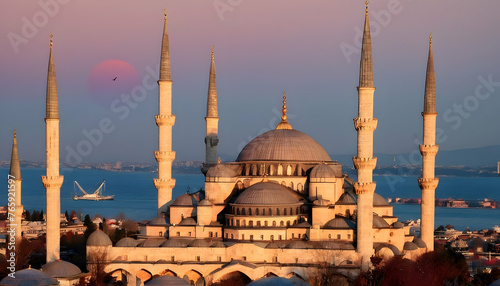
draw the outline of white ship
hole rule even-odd
[[[98,188],[92,188],[91,191],[87,192],[81,187],[77,181],[74,181],[74,189],[75,195],[73,196],[73,200],[92,200],[96,201],[105,200],[114,200],[114,195],[104,196],[103,193],[103,189],[105,189],[105,180],[104,180],[96,187]],[[77,187],[83,194],[84,195],[76,195],[76,191]]]

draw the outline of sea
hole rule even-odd
[[[64,182],[61,191],[61,212],[75,210],[78,215],[84,216],[88,214],[92,217],[97,214],[103,217],[110,218],[122,216],[138,221],[149,220],[156,217],[157,200],[156,202],[157,191],[153,183],[156,173],[142,172],[118,172],[101,170],[71,169],[62,169],[60,174],[64,176]],[[482,200],[486,198],[491,200],[500,201],[500,177],[440,177],[439,185],[436,191],[436,198],[461,198],[467,200]],[[490,229],[496,225],[500,225],[500,209],[464,208],[454,208],[436,207],[435,216],[435,226],[450,224],[458,230],[464,230],[468,227],[472,230]],[[377,184],[376,192],[385,198],[417,198],[421,196],[416,176],[373,176]],[[45,168],[23,168],[22,173],[22,203],[25,209],[31,211],[45,209],[45,190],[41,181],[41,176],[45,174]],[[194,192],[204,187],[204,176],[200,174],[173,174],[176,184],[172,194],[174,198],[187,192]],[[103,195],[115,195],[115,199],[107,201],[91,201],[73,200],[72,197],[75,193],[74,180],[87,190],[95,187],[103,180],[107,180]],[[417,220],[420,216],[420,206],[407,204],[393,204],[394,216],[398,216],[400,221]],[[7,205],[7,184],[8,168],[0,168],[0,177],[5,177],[2,195],[0,195],[0,205]]]

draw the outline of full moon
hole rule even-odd
[[[130,94],[133,88],[140,85],[140,77],[138,71],[134,66],[127,62],[120,60],[112,59],[114,60],[106,60],[96,65],[92,70],[89,77],[89,90],[91,97],[99,103],[108,107],[113,100],[119,98],[123,94]]]

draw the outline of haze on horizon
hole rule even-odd
[[[282,91],[286,90],[289,121],[294,128],[308,134],[322,145],[329,154],[354,154],[356,149],[356,135],[352,121],[356,114],[361,31],[364,17],[364,1],[319,1],[309,2],[293,0],[263,1],[149,1],[145,4],[134,1],[95,1],[42,0],[25,2],[0,2],[0,64],[0,95],[2,100],[0,115],[0,160],[10,160],[13,129],[17,129],[20,160],[45,161],[45,95],[50,32],[54,33],[54,51],[60,107],[60,136],[61,162],[66,160],[69,149],[76,150],[79,142],[88,139],[83,134],[99,127],[99,122],[106,118],[113,126],[82,160],[92,162],[123,161],[154,162],[158,130],[153,117],[158,113],[157,80],[163,22],[163,9],[167,7],[173,86],[173,114],[177,115],[173,133],[173,147],[179,160],[204,160],[205,115],[211,45],[215,46],[220,125],[219,130],[219,153],[236,156],[241,148],[257,135],[274,127],[279,121]],[[422,133],[422,109],[429,36],[432,31],[437,90],[438,142],[441,151],[500,144],[500,133],[497,126],[500,121],[500,79],[498,49],[500,45],[500,19],[496,16],[500,3],[494,0],[476,2],[461,0],[440,1],[382,0],[369,3],[373,46],[375,97],[374,116],[380,120],[375,134],[374,151],[378,153],[403,153],[417,149]],[[127,106],[121,99],[122,94],[130,95],[138,86],[148,91],[141,100]],[[117,98],[118,104],[111,106]]]

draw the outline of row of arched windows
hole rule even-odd
[[[292,220],[294,221],[289,220],[285,222],[284,220],[278,221],[275,220],[271,221],[266,221],[268,220],[262,221],[258,220],[258,221],[249,220],[247,225],[247,221],[245,219],[239,220],[241,219],[228,219],[226,224],[229,226],[242,227],[283,227],[287,226],[288,227],[292,225],[297,223],[297,220]]]
[[[245,168],[243,172],[246,176],[261,176],[265,175],[274,176],[302,176],[303,174],[302,168],[296,164],[284,164],[286,165],[281,164],[257,164],[245,165]]]
[[[250,216],[254,215],[259,216],[277,216],[284,215],[282,216],[293,215],[297,215],[301,213],[300,211],[301,211],[300,207],[295,207],[297,208],[292,207],[272,208],[255,208],[233,207],[233,214],[238,215],[246,216],[246,215]]]

